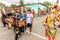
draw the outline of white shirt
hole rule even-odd
[[[31,14],[27,14],[26,24],[27,23],[31,23],[33,18],[33,14],[29,13]]]

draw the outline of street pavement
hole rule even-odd
[[[30,31],[26,30],[25,33],[20,36],[19,35],[19,40],[46,40],[45,34],[44,30],[45,32],[44,27],[42,24],[42,20],[45,19],[43,18],[47,16],[42,16],[38,17],[38,16],[34,18],[33,27],[32,29],[32,33],[30,34],[27,33]],[[7,28],[9,27],[4,27],[3,28],[2,23],[0,23],[0,40],[14,40],[15,36],[14,38],[15,34],[13,30],[13,28],[9,29]],[[60,38],[60,30],[59,32],[60,29],[57,29],[56,37],[55,40],[59,40]]]

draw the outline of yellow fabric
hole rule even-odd
[[[49,27],[49,29],[54,29],[55,27],[53,23],[55,22],[51,21],[50,16],[50,15],[46,18],[48,19],[45,18],[43,22],[46,22],[47,20],[47,27]]]
[[[54,6],[58,6],[58,5],[57,1],[54,5]]]
[[[46,18],[44,18],[43,21],[44,24],[46,22]]]
[[[57,20],[60,22],[60,14],[57,16]]]
[[[48,16],[47,21],[49,24],[50,22],[50,16]]]
[[[50,32],[53,34],[50,34],[53,39],[55,36],[56,30],[54,24],[51,24],[55,22],[51,21],[50,16],[50,14],[47,18],[47,20],[45,17],[44,22],[48,21],[47,22],[47,27],[45,27],[49,30],[47,31],[51,31],[47,33],[51,33]]]
[[[50,11],[52,12],[56,15],[58,11],[57,9],[54,9]]]
[[[56,13],[58,10],[58,8],[56,8],[54,12],[56,15]],[[58,2],[57,2],[53,5],[56,6],[58,7]]]
[[[47,21],[50,21],[50,16],[48,16],[47,19]],[[46,18],[44,18],[43,21],[44,24],[46,22]]]
[[[54,14],[57,14],[57,10],[55,8]]]

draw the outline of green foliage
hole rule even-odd
[[[0,9],[1,11],[4,6],[5,9],[6,5],[1,2],[0,3]]]
[[[19,2],[21,7],[22,6],[24,5],[23,0],[20,0]]]
[[[0,6],[6,7],[5,4],[4,5],[1,1],[0,3]]]
[[[51,2],[45,1],[42,3],[47,6],[51,6],[53,4],[49,3]]]
[[[15,4],[11,4],[11,8],[12,7],[18,6]]]

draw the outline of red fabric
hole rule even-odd
[[[48,39],[49,40],[53,40],[51,36],[45,26],[45,34]],[[46,24],[48,20],[47,21],[48,16],[46,19]]]
[[[53,40],[47,29],[45,29],[45,34],[48,39],[49,40]]]

